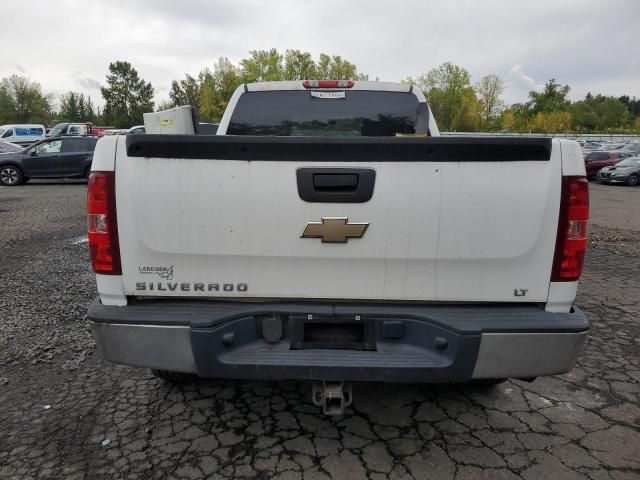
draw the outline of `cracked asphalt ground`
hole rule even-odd
[[[88,268],[87,244],[72,242],[84,230],[84,184],[31,184],[17,188],[0,188],[0,436],[0,478],[144,478],[148,478],[417,479],[640,479],[640,232],[628,229],[639,221],[622,215],[619,225],[593,225],[591,245],[577,302],[594,324],[584,352],[573,371],[565,375],[527,382],[509,381],[495,387],[355,384],[353,405],[342,418],[326,418],[310,403],[310,385],[296,382],[201,382],[183,387],[168,386],[146,371],[110,364],[101,359],[85,326],[86,307],[95,295],[94,279]],[[638,207],[640,190],[611,186],[592,190],[592,208],[598,217],[603,195],[611,192]]]

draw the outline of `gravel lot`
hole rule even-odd
[[[84,184],[37,184],[0,189],[0,462],[0,478],[244,478],[323,479],[327,478],[406,479],[640,479],[640,224],[638,189],[596,186],[592,191],[592,244],[577,303],[593,320],[592,333],[576,368],[570,374],[528,382],[510,381],[490,389],[466,386],[354,385],[354,405],[343,418],[325,418],[310,403],[310,385],[291,382],[202,382],[181,388],[168,386],[144,371],[103,362],[85,326],[86,307],[95,295],[95,282],[89,270],[86,244],[74,241],[84,230]]]

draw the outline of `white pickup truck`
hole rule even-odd
[[[87,312],[93,335],[106,360],[152,369],[167,380],[181,380],[185,373],[207,378],[296,379],[317,381],[314,402],[350,401],[341,381],[444,382],[492,381],[509,377],[526,379],[570,371],[585,341],[590,322],[573,305],[586,247],[588,189],[580,146],[574,141],[546,138],[441,138],[422,92],[408,85],[378,82],[299,81],[244,84],[234,93],[215,136],[157,135],[103,137],[97,144],[88,189],[89,244],[99,295]]]

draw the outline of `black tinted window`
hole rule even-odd
[[[62,123],[54,126],[49,133],[51,137],[52,136],[58,136],[62,134],[62,133],[66,128],[68,124],[64,123]]]
[[[67,138],[63,140],[62,152],[83,152],[88,150],[87,140],[83,138]]]
[[[200,135],[216,135],[218,127],[218,125],[216,124],[204,123],[199,123],[198,128],[198,132],[196,132]]]
[[[588,154],[585,158],[586,161],[605,160],[609,159],[609,155],[608,153],[598,152],[595,152]]]
[[[251,92],[241,95],[232,115],[227,134],[232,135],[318,136],[391,136],[416,133],[416,124],[418,120],[419,104],[417,97],[412,93],[375,91],[344,91],[344,98],[317,98],[310,89],[299,91],[281,91]]]

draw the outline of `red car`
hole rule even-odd
[[[628,156],[627,154],[616,152],[606,152],[597,151],[587,154],[584,158],[587,178],[592,179],[596,178],[599,170],[604,167],[613,166]]]

